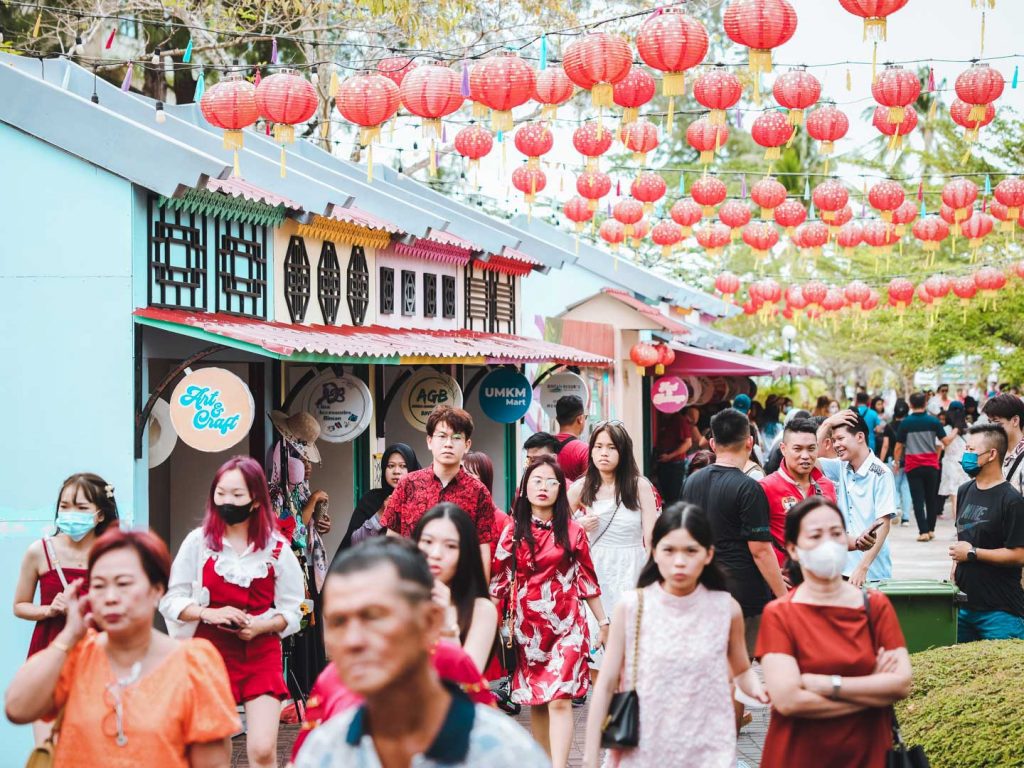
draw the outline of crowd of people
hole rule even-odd
[[[41,749],[54,751],[57,767],[84,765],[226,766],[243,711],[249,765],[276,766],[279,722],[288,699],[303,725],[291,757],[297,768],[363,765],[567,766],[574,737],[573,705],[589,704],[583,765],[653,766],[674,754],[686,765],[733,768],[738,733],[749,717],[735,692],[773,707],[761,766],[883,766],[890,745],[891,704],[910,693],[911,663],[895,612],[884,594],[863,585],[892,576],[889,529],[910,514],[898,487],[904,477],[923,543],[932,539],[943,496],[951,498],[960,540],[949,547],[953,578],[968,596],[959,614],[960,641],[1024,636],[1023,400],[1010,392],[989,397],[974,414],[959,400],[941,401],[937,416],[926,392],[891,404],[860,392],[848,410],[826,397],[811,413],[780,397],[759,404],[744,394],[718,408],[691,408],[656,423],[653,483],[638,468],[632,438],[620,421],[602,421],[587,429],[584,403],[569,395],[557,403],[558,432],[532,434],[524,444],[525,467],[506,512],[493,502],[493,462],[472,448],[473,419],[465,410],[439,405],[425,425],[429,462],[421,468],[415,448],[398,442],[381,455],[381,486],[359,499],[337,554],[328,560],[321,539],[330,529],[326,495],[308,484],[316,455],[314,425],[296,418],[275,420],[282,438],[268,457],[270,483],[259,461],[244,456],[228,460],[212,478],[202,525],[187,536],[174,557],[152,532],[120,530],[113,487],[91,473],[70,476],[59,492],[54,533],[28,548],[16,591],[15,614],[36,624],[28,657],[5,693],[8,719],[33,725]],[[507,714],[528,705],[532,738]],[[168,632],[153,628],[158,612]]]

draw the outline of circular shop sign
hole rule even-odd
[[[583,402],[585,412],[589,405],[589,391],[586,383],[582,376],[568,371],[552,374],[538,385],[539,392],[538,397],[541,407],[553,421],[556,416],[556,404],[559,398],[566,395],[577,395]]]
[[[427,420],[433,409],[441,404],[459,408],[463,407],[463,395],[460,387],[453,377],[425,366],[412,375],[406,385],[402,399],[402,408],[404,416],[414,428],[425,432]]]
[[[689,392],[686,384],[679,376],[667,375],[657,379],[653,384],[651,392],[651,402],[658,411],[665,413],[675,413],[681,410],[686,406],[689,399]]]
[[[204,452],[219,452],[229,449],[241,441],[249,432],[253,422],[255,409],[251,392],[243,380],[233,373],[221,368],[211,367],[196,370],[186,375],[174,389],[170,402],[171,421],[180,439],[191,447]]]
[[[485,415],[496,422],[508,424],[516,422],[526,414],[532,401],[532,388],[528,379],[517,371],[507,368],[499,368],[487,374],[480,384],[479,401],[481,409]]]
[[[355,439],[368,427],[373,413],[371,392],[362,380],[349,374],[337,376],[330,370],[325,370],[311,381],[299,401],[303,409],[315,417],[321,428],[320,439],[332,443],[343,443]]]

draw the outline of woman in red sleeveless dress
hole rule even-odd
[[[218,470],[211,488],[203,525],[186,536],[172,565],[169,590],[159,604],[171,634],[177,637],[195,636],[207,639],[217,648],[225,663],[236,703],[243,705],[246,713],[248,761],[253,767],[275,766],[280,703],[289,696],[283,675],[281,638],[298,630],[304,593],[302,571],[285,538],[277,531],[263,470],[253,458],[233,457]]]
[[[64,627],[67,604],[66,587],[77,579],[86,579],[88,554],[96,538],[119,519],[112,486],[99,476],[89,473],[79,473],[65,479],[59,494],[55,519],[57,534],[31,543],[23,559],[14,598],[14,616],[35,623],[28,653],[29,656],[47,647]],[[40,721],[33,724],[36,743],[43,743],[51,729],[51,724]],[[33,601],[38,584],[40,596],[39,604]],[[84,581],[80,591],[84,593],[87,585]]]

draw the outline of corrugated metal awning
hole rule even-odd
[[[777,377],[787,375],[814,376],[816,372],[809,368],[733,352],[697,348],[674,341],[669,344],[676,354],[674,362],[666,368],[668,373],[684,376],[768,376]]]
[[[501,364],[556,363],[568,365],[606,367],[613,363],[608,358],[551,342],[505,334],[492,334],[463,330],[450,331],[345,326],[295,325],[238,317],[221,313],[205,313],[153,307],[135,310],[134,315],[136,322],[270,357],[295,362],[321,362],[399,364],[453,363],[458,364]]]

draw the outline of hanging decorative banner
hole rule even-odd
[[[499,423],[511,424],[525,416],[532,402],[532,388],[528,379],[516,370],[508,368],[500,368],[488,373],[480,383],[479,398],[480,407],[486,416]]]
[[[589,406],[589,390],[585,381],[580,375],[567,371],[554,374],[545,379],[538,387],[538,399],[542,408],[552,420],[555,419],[555,406],[559,398],[566,395],[576,395],[583,401],[585,411]]]
[[[198,450],[206,452],[220,452],[233,447],[247,435],[253,423],[255,408],[251,392],[243,380],[229,370],[213,367],[199,369],[188,373],[175,388],[170,400],[170,418],[175,430],[183,442]]]
[[[366,384],[361,380],[349,374],[338,376],[326,369],[308,384],[297,400],[301,409],[315,416],[321,428],[320,439],[332,443],[346,443],[359,436],[369,425],[373,412],[372,396]]]
[[[689,391],[684,381],[676,375],[666,375],[658,379],[653,383],[651,393],[651,402],[656,409],[663,413],[675,413],[681,410],[687,405],[689,398]]]
[[[402,399],[402,407],[405,418],[414,428],[425,432],[427,420],[436,406],[445,405],[459,408],[463,407],[463,392],[453,377],[425,366],[413,374],[406,385]]]

